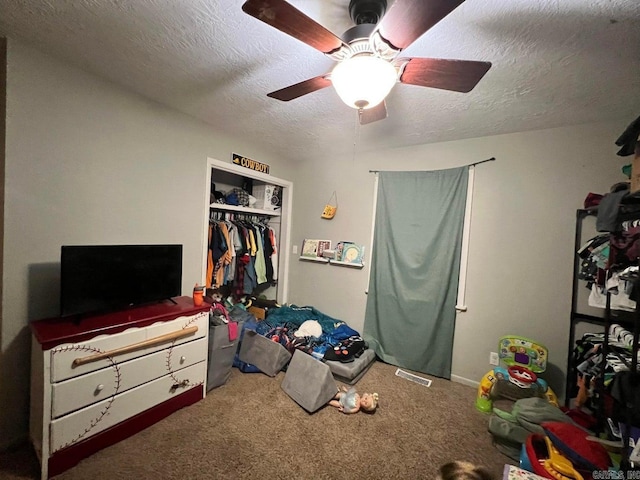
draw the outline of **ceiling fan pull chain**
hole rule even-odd
[[[364,109],[358,109],[355,117],[354,132],[353,153],[352,162],[355,163],[357,147],[357,144],[359,140],[360,134],[361,117]]]

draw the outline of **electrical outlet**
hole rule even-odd
[[[496,366],[499,365],[499,357],[497,352],[490,352],[489,363]]]

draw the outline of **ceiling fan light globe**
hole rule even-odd
[[[331,81],[337,93],[344,103],[353,108],[360,109],[368,109],[379,105],[387,96],[397,81],[397,71],[391,63],[374,55],[359,55],[344,60],[336,65],[331,74]]]

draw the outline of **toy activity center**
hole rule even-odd
[[[553,404],[558,405],[557,397],[545,380],[537,376],[546,370],[548,357],[548,351],[545,347],[523,337],[511,336],[505,336],[500,339],[498,346],[498,355],[504,366],[498,366],[486,374],[481,380],[476,401],[476,407],[482,412],[491,412],[494,399],[502,397],[514,400],[530,396],[544,397]]]

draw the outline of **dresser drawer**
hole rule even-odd
[[[160,378],[69,414],[52,421],[50,425],[50,449],[51,453],[71,445],[87,438],[173,397],[191,388],[195,385],[204,384],[206,373],[206,362],[201,362],[185,368],[172,375],[166,375]],[[172,388],[176,383],[187,382],[177,388]]]
[[[192,316],[180,317],[174,320],[166,322],[161,322],[142,328],[134,328],[112,335],[101,335],[84,342],[57,346],[50,351],[51,379],[52,383],[75,377],[106,368],[116,368],[116,364],[158,351],[165,349],[172,345],[177,345],[206,337],[208,328],[208,312],[202,312]],[[177,339],[164,341],[148,346],[87,363],[76,365],[74,360],[118,349],[153,339],[171,333],[189,329],[197,326],[197,331]]]
[[[178,345],[171,348],[156,352],[121,363],[81,376],[72,378],[52,385],[52,418],[56,418],[78,409],[106,399],[165,375],[176,372],[176,376],[182,376],[179,370],[205,360],[207,352],[207,340],[205,338]]]

